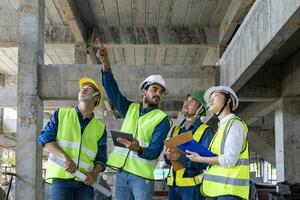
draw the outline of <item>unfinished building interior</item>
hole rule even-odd
[[[100,38],[103,44],[108,50],[113,72],[123,94],[131,100],[140,101],[138,94],[139,84],[150,74],[160,74],[165,78],[169,93],[161,101],[160,108],[172,118],[175,124],[182,119],[181,107],[186,94],[194,90],[205,90],[214,85],[226,85],[232,87],[240,98],[240,106],[236,112],[249,126],[248,140],[249,142],[251,179],[258,184],[274,184],[285,181],[292,184],[300,182],[300,153],[300,75],[300,0],[0,0],[0,172],[13,172],[17,176],[13,178],[12,199],[21,200],[34,200],[47,199],[48,186],[44,184],[44,169],[47,155],[38,144],[37,137],[45,123],[58,107],[77,107],[78,79],[85,77],[90,77],[101,83],[101,64],[96,55],[98,48],[95,38]],[[123,119],[105,95],[102,107],[95,111],[96,117],[104,121],[108,130],[120,130]],[[162,177],[156,181],[155,189],[157,196],[152,199],[165,199],[163,191],[167,190]],[[115,171],[108,168],[101,174],[114,191]],[[10,176],[4,173],[1,177],[1,187],[7,191]],[[108,133],[108,153],[112,150],[112,139]]]

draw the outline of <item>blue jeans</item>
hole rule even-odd
[[[226,195],[224,196],[216,197],[215,200],[242,200],[242,198],[235,196],[230,195]]]
[[[53,179],[53,181],[51,187],[51,200],[93,200],[94,192],[93,188],[79,181],[75,181],[74,179]]]
[[[169,187],[168,195],[168,199],[171,200],[205,200],[205,198],[200,192],[200,186],[198,185],[196,186],[184,186],[186,187],[175,186]]]
[[[154,181],[151,181],[123,171],[119,171],[117,174],[116,179],[115,192],[116,200],[152,200],[153,191],[154,187]]]

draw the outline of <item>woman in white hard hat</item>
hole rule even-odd
[[[249,193],[249,159],[247,133],[248,132],[247,125],[238,117],[232,113],[238,106],[239,100],[235,92],[230,87],[224,86],[214,86],[207,90],[204,97],[206,102],[209,103],[209,109],[214,112],[219,119],[218,130],[213,139],[210,145],[210,150],[217,156],[211,157],[204,157],[194,152],[187,151],[187,157],[191,160],[195,162],[207,163],[211,164],[207,170],[202,180],[201,191],[205,196],[214,198],[218,200],[225,200],[248,199]]]

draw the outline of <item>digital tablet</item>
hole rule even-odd
[[[117,146],[126,148],[126,146],[125,146],[121,143],[117,141],[117,138],[121,138],[126,139],[130,141],[133,141],[133,135],[128,133],[118,131],[112,130],[111,131],[112,138],[113,140],[114,146]]]

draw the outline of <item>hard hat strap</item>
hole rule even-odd
[[[191,118],[186,118],[186,121],[192,121],[202,116],[203,114],[204,112],[205,114],[205,110],[203,105],[201,105],[197,110],[194,115],[195,116],[189,117]],[[200,112],[203,107],[203,112],[200,113]]]
[[[231,95],[227,93],[227,95],[225,92],[225,100],[224,104],[222,108],[218,114],[216,114],[217,117],[221,114],[226,106],[230,96]]]

